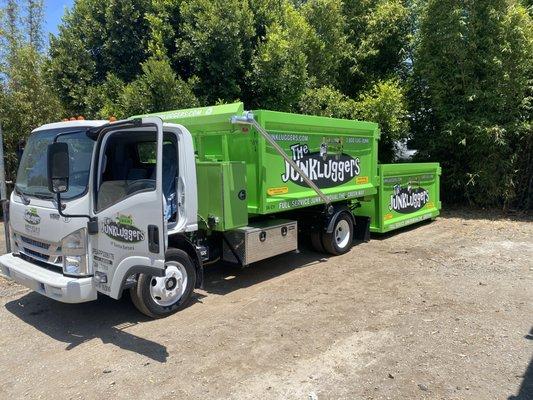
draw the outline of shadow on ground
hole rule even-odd
[[[206,266],[205,271],[205,275],[204,290],[211,293],[222,295],[244,288],[250,287],[262,282],[287,274],[291,271],[323,262],[327,261],[328,256],[312,251],[305,246],[303,250],[298,252],[294,252],[272,258],[253,264],[244,268],[234,264],[222,263],[218,263],[211,266]]]
[[[160,344],[134,335],[123,330],[148,319],[138,312],[126,296],[119,302],[103,296],[96,301],[80,304],[64,304],[45,297],[35,292],[31,292],[16,300],[11,301],[5,305],[6,309],[14,315],[43,333],[56,340],[67,344],[66,350],[70,350],[81,344],[96,338],[100,339],[104,343],[111,343],[123,349],[140,354],[159,362],[165,362],[168,356],[166,347]]]
[[[508,400],[533,400],[533,358],[532,358],[523,376],[523,380],[520,387],[517,396],[510,396]],[[533,326],[525,337],[526,340],[533,340]]]
[[[145,338],[139,337],[128,332],[126,328],[151,320],[136,310],[127,294],[119,301],[103,296],[93,302],[78,304],[63,304],[34,292],[30,292],[22,297],[7,303],[5,307],[9,312],[46,335],[56,340],[67,344],[65,350],[70,350],[93,339],[99,339],[104,343],[110,343],[122,349],[137,353],[158,362],[165,363],[168,357],[168,352],[165,346]],[[308,251],[300,253],[291,253],[258,263],[246,268],[223,264],[206,267],[204,291],[222,295],[269,280],[301,267],[326,260],[322,255]],[[192,304],[201,303],[203,295],[196,293]]]

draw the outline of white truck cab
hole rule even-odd
[[[116,299],[120,297],[124,289],[134,287],[132,298],[137,307],[146,314],[155,317],[163,316],[181,307],[195,288],[202,284],[202,259],[199,249],[188,240],[186,234],[197,230],[197,195],[195,158],[191,134],[181,125],[164,123],[158,118],[151,117],[109,123],[105,121],[70,121],[45,125],[33,131],[28,140],[20,165],[15,188],[10,199],[9,221],[11,234],[12,253],[0,256],[0,269],[3,275],[41,294],[62,302],[75,303],[95,300],[99,292]],[[167,252],[169,241],[180,242],[179,250]]]

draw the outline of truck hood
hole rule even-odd
[[[13,234],[14,244],[22,253],[24,248],[28,250],[26,254],[33,252],[41,253],[46,255],[47,246],[60,252],[60,243],[62,239],[69,234],[81,228],[86,226],[87,220],[83,218],[66,218],[60,216],[54,203],[50,200],[46,200],[31,198],[30,204],[25,205],[19,196],[13,193],[11,197],[10,206],[10,226]],[[69,201],[64,212],[75,214],[86,214],[88,210],[88,194],[82,198],[71,201]],[[55,261],[51,259],[47,260],[44,259],[40,261],[51,262]]]

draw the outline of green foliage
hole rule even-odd
[[[24,141],[33,129],[45,123],[59,120],[62,116],[62,106],[53,88],[49,83],[48,59],[38,52],[42,44],[42,2],[38,0],[29,1],[23,14],[16,0],[8,0],[5,9],[0,9],[0,122],[3,132],[6,175],[6,180],[14,180],[18,164],[17,153],[19,141]]]
[[[10,180],[15,178],[17,165],[17,157],[16,152],[19,140],[24,140],[33,129],[45,123],[61,120],[62,108],[59,100],[52,89],[47,83],[46,79],[45,60],[33,47],[26,44],[20,43],[16,52],[9,57],[10,62],[5,71],[5,84],[1,86],[2,90],[0,94],[0,123],[3,127],[5,151],[6,179]]]
[[[331,86],[326,86],[318,88],[311,88],[307,89],[301,99],[299,105],[300,109],[299,111],[306,114],[338,118],[353,119],[356,113],[356,103],[354,100],[343,94]]]
[[[241,91],[240,85],[244,76],[247,61],[251,55],[251,40],[253,33],[253,18],[246,1],[234,0],[185,0],[181,5],[181,15],[182,19],[181,34],[179,41],[179,55],[182,64],[186,65],[187,77],[194,76],[201,77],[197,87],[199,97],[206,103],[213,103],[220,99],[229,101],[239,98]]]
[[[307,89],[300,103],[300,109],[302,113],[332,117],[373,121],[379,124],[381,131],[381,137],[379,151],[380,162],[384,163],[394,161],[395,157],[395,141],[407,138],[408,124],[406,118],[407,112],[407,102],[403,89],[397,80],[389,80],[377,82],[369,91],[362,93],[356,101],[329,86],[313,89]]]
[[[167,60],[160,60],[152,58],[142,64],[142,74],[135,80],[126,86],[119,100],[120,117],[125,117],[137,114],[193,107],[198,105],[198,101],[193,93],[189,84],[177,77]]]
[[[108,73],[106,80],[99,85],[88,87],[86,97],[84,101],[85,105],[85,109],[84,116],[93,119],[107,119],[111,117],[121,118],[125,116],[120,105],[120,100],[126,84],[116,75],[112,73]]]
[[[346,20],[346,31],[348,44],[351,48],[349,59],[344,66],[347,72],[341,84],[344,92],[352,96],[356,95],[362,90],[378,80],[399,74],[405,66],[406,56],[410,41],[409,9],[405,0],[345,0],[343,4],[343,10]]]
[[[408,124],[406,117],[408,113],[407,107],[407,103],[404,91],[397,80],[378,81],[368,92],[361,94],[356,104],[356,110],[355,115],[358,119],[377,122],[381,130],[381,137],[379,145],[379,162],[386,163],[395,161],[395,142],[407,138]]]
[[[151,10],[151,0],[110,0],[103,2],[96,0],[78,0],[72,10],[67,12],[59,29],[59,35],[51,39],[50,47],[52,76],[60,95],[62,102],[71,113],[80,114],[85,111],[85,100],[90,86],[98,85],[104,81],[110,72],[126,82],[133,80],[140,71],[140,65],[148,56],[147,45],[150,35],[150,28],[145,15]]]
[[[375,121],[381,126],[380,162],[394,161],[396,141],[411,138],[411,147],[418,149],[418,159],[438,161],[443,164],[443,193],[445,200],[466,201],[480,205],[531,206],[533,193],[533,29],[531,0],[151,0],[77,0],[64,17],[57,36],[51,39],[49,57],[41,55],[42,0],[27,0],[21,8],[21,0],[6,0],[0,11],[0,111],[8,145],[7,158],[13,166],[13,145],[34,126],[58,119],[64,108],[68,115],[85,115],[92,118],[125,117],[140,113],[243,100],[249,109],[260,108]]]
[[[309,74],[314,80],[317,86],[328,85],[337,85],[341,72],[341,67],[347,60],[352,49],[348,42],[345,34],[346,26],[346,21],[342,7],[342,2],[335,0],[311,0],[302,7],[302,12],[310,26],[314,29],[314,34],[316,38],[312,43],[311,51],[308,54],[309,64],[308,68]]]
[[[415,70],[416,88],[424,102],[415,125],[415,143],[420,150],[420,158],[438,160],[443,163],[445,199],[470,202],[483,205],[510,204],[516,197],[516,183],[527,171],[515,167],[522,156],[518,143],[531,143],[531,130],[524,125],[517,126],[518,121],[531,121],[531,113],[526,115],[523,106],[532,72],[533,42],[532,20],[525,10],[514,1],[490,0],[482,1],[430,0],[427,6],[420,30],[420,43],[416,56]]]
[[[250,88],[252,92],[253,103],[262,108],[284,111],[291,111],[299,100],[305,88],[307,75],[306,66],[306,57],[304,53],[291,39],[289,31],[277,24],[270,27],[265,41],[258,46],[257,52],[254,56],[251,71],[249,75]]]

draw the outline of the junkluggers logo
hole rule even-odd
[[[320,188],[327,188],[341,185],[360,174],[360,159],[352,157],[344,153],[327,157],[325,151],[311,153],[307,145],[295,144],[290,147],[292,154],[292,159],[313,182]],[[287,162],[285,162],[285,172],[280,176],[283,182],[291,181],[301,186],[308,186],[298,172]]]
[[[34,208],[27,208],[25,212],[24,217],[25,221],[30,224],[33,225],[38,225],[41,221],[41,217],[37,214],[37,210]]]
[[[426,205],[429,200],[429,192],[425,189],[421,187],[416,188],[412,188],[410,183],[407,187],[402,187],[399,185],[395,185],[393,193],[390,198],[389,209],[390,211],[394,211],[405,214],[411,213],[417,211]]]
[[[105,218],[102,224],[101,231],[111,238],[122,242],[131,243],[135,243],[144,240],[144,233],[138,228],[134,226],[132,217],[124,215],[118,214],[115,219],[109,218]]]

